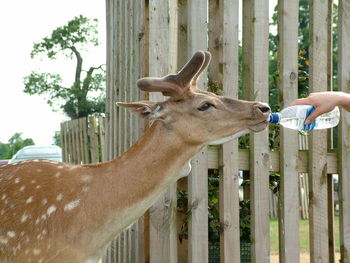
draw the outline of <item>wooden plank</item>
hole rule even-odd
[[[105,132],[106,122],[106,118],[103,118],[101,115],[98,119],[98,139],[99,137],[98,144],[100,145],[99,150],[98,162],[102,162],[102,161],[106,160],[105,153],[106,153],[105,149],[106,147],[105,140],[106,136]]]
[[[327,195],[328,203],[327,201],[328,219],[329,257],[328,262],[335,262],[335,251],[334,228],[334,193],[333,188],[334,190],[333,175],[328,173],[327,178]],[[328,4],[327,31],[327,91],[333,91],[333,0],[328,0]],[[334,148],[333,133],[334,129],[327,129],[327,152],[329,149],[333,150]]]
[[[281,163],[280,172],[281,176],[279,198],[280,198],[279,207],[279,252],[280,261],[286,263],[291,262],[295,263],[299,262],[299,208],[300,206],[298,190],[299,186],[298,181],[298,174],[296,169],[298,153],[298,139],[297,131],[281,127],[280,158]],[[281,93],[282,103],[282,108],[286,107],[294,100],[298,98],[298,13],[299,5],[298,1],[279,0],[278,5],[278,15],[279,19],[278,23],[279,43],[279,68],[280,84],[279,89]]]
[[[269,205],[268,201],[269,181],[269,160],[268,129],[256,134],[251,134],[250,139],[251,144],[250,147],[251,197],[252,225],[251,231],[252,237],[252,261],[264,263],[270,261],[269,244]],[[251,72],[250,81],[250,100],[255,100],[268,102],[268,49],[269,17],[269,0],[252,0],[251,5],[251,36],[250,68]]]
[[[191,219],[189,223],[189,237],[188,260],[189,263],[208,263],[208,184],[207,149],[203,148],[192,160],[192,171],[188,178],[189,198],[189,207],[192,207]],[[208,37],[207,33],[208,31],[208,5],[207,1],[199,0],[188,1],[187,31],[188,41],[188,57],[190,57],[198,50],[207,50]],[[205,71],[199,80],[198,85],[199,89],[207,90],[207,75]]]
[[[79,138],[77,126],[77,120],[73,120],[72,122],[73,140],[73,151],[75,154],[74,164],[80,164],[81,160],[79,148]]]
[[[329,246],[329,257],[328,262],[335,262],[335,251],[334,230],[334,190],[333,192],[334,187],[333,176],[332,174],[328,174],[327,177],[327,195],[328,203],[327,201],[328,209],[328,226]]]
[[[177,13],[172,11],[176,10],[177,1],[173,0],[166,1],[158,0],[149,0],[149,75],[153,77],[160,77],[175,72],[176,68],[177,52],[176,45],[177,47]],[[173,185],[164,193],[150,209],[150,262],[160,263],[163,262],[177,262],[177,250],[176,243],[177,239],[176,224],[176,185]],[[149,98],[153,101],[161,101],[165,98],[159,93],[150,93]]]
[[[328,218],[327,201],[327,175],[326,171],[327,167],[327,130],[319,130],[310,133],[309,158],[309,188],[310,204],[309,208],[310,226],[310,254],[311,262],[328,262],[329,257],[328,236],[328,223],[326,219]],[[310,92],[314,92],[327,91],[327,77],[328,31],[327,23],[328,13],[328,5],[327,1],[310,0],[310,5]]]
[[[222,174],[220,178],[220,220],[224,225],[224,230],[220,237],[220,262],[240,262],[240,232],[239,209],[239,179],[238,156],[238,139],[222,144],[222,161],[223,165]],[[238,98],[238,63],[239,43],[238,37],[239,17],[239,0],[220,0],[220,14],[222,25],[222,54],[218,72],[222,64],[222,71],[223,95]]]
[[[105,152],[104,156],[106,157],[111,155],[112,144],[110,140],[112,130],[111,127],[112,111],[111,107],[113,103],[111,102],[112,98],[111,91],[112,93],[112,65],[114,58],[112,55],[112,49],[113,45],[112,42],[113,38],[112,35],[114,31],[114,26],[115,26],[112,22],[113,15],[112,10],[113,10],[114,0],[106,0],[106,48],[107,52],[106,59],[106,125],[106,142],[108,139],[110,143],[106,144],[106,146],[104,150]],[[103,160],[107,162],[107,158]]]
[[[179,0],[178,3],[178,45],[179,49],[178,56],[178,69],[179,71],[181,67],[186,64],[188,59],[188,55],[187,32],[187,13],[188,9],[187,4],[188,0]]]
[[[133,35],[132,33],[133,29],[132,21],[133,17],[133,13],[131,12],[132,2],[134,1],[125,1],[125,14],[125,20],[124,39],[125,43],[124,56],[124,74],[125,78],[124,91],[125,96],[124,101],[129,102],[131,101],[131,90],[132,86],[130,85],[132,77],[131,74],[132,61],[131,50],[131,39]],[[131,111],[125,109],[125,126],[124,135],[125,133],[124,142],[124,152],[131,146],[132,124]]]
[[[243,16],[242,23],[242,43],[243,43],[242,47],[243,51],[243,70],[242,74],[243,82],[242,80],[243,86],[243,98],[247,100],[251,97],[249,93],[251,90],[251,66],[250,68],[251,60],[251,53],[252,49],[251,44],[252,46],[251,35],[251,28],[252,24],[251,9],[252,0],[246,0],[242,1]]]
[[[88,128],[89,134],[89,138],[91,158],[91,161],[94,163],[98,162],[98,144],[97,137],[95,133],[96,131],[96,120],[94,117],[90,117],[88,118],[89,126],[89,130]]]
[[[346,112],[342,110],[338,137],[340,140],[338,144],[339,150],[339,190],[340,212],[340,236],[341,258],[342,262],[350,262],[350,161],[350,113]],[[338,43],[339,53],[338,80],[338,89],[349,94],[350,92],[350,12],[350,0],[340,0],[339,3],[339,45]]]

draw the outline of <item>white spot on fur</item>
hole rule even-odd
[[[39,159],[33,159],[35,160],[31,160],[34,162],[39,162]]]
[[[25,213],[24,213],[21,218],[21,222],[23,223],[27,221],[25,220],[27,220],[29,216]]]
[[[57,172],[54,176],[58,178],[59,177],[61,176],[61,173],[59,172]]]
[[[37,185],[36,188],[39,189],[41,188],[41,185]]]
[[[27,204],[31,203],[33,201],[33,197],[29,197],[26,201]]]
[[[56,199],[57,201],[61,201],[63,198],[63,194],[61,193],[57,195]]]
[[[41,251],[40,249],[33,249],[33,254],[35,255],[39,255]]]
[[[4,238],[5,237],[0,236],[0,243],[3,244],[7,244],[8,243],[8,239]]]
[[[20,178],[16,178],[15,181],[16,184],[20,182]]]
[[[55,205],[51,205],[47,210],[47,212],[48,216],[49,216],[58,209],[56,207]]]
[[[57,165],[57,169],[63,169],[65,167],[63,165],[59,165],[58,167]]]
[[[73,201],[69,203],[64,206],[64,210],[67,211],[72,210],[78,206],[79,206],[80,202],[79,198],[78,200]]]
[[[43,214],[41,217],[42,220],[46,220],[47,218],[46,214]]]
[[[25,186],[23,184],[23,187],[22,185],[20,189],[18,190],[23,191],[25,190]]]
[[[93,178],[89,175],[83,175],[81,179],[83,182],[90,182],[92,179]]]
[[[32,185],[33,184],[37,182],[34,180],[31,181]]]
[[[44,198],[41,202],[43,206],[44,205],[47,204],[48,200],[48,199]]]
[[[38,217],[35,222],[36,225],[39,224],[40,220]]]
[[[7,196],[8,195],[4,194],[2,196],[2,200],[4,200]]]
[[[8,231],[7,234],[8,237],[12,238],[16,236],[16,233],[13,231]]]
[[[37,169],[37,172],[42,172],[42,169]]]

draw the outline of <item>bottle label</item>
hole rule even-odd
[[[303,129],[305,131],[309,131],[314,129],[316,125],[316,120],[313,120],[312,122],[307,125],[304,124]],[[315,111],[315,107],[311,106],[313,107],[311,107],[307,110],[305,120],[306,120],[311,113]]]

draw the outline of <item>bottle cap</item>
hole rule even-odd
[[[275,124],[279,123],[280,121],[280,117],[278,113],[274,113],[270,114],[269,122]]]

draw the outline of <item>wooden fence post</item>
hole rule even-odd
[[[327,130],[321,130],[319,131],[314,131],[310,133],[309,158],[309,164],[310,210],[310,254],[311,262],[328,262],[329,257],[328,234],[328,224],[327,220],[328,216],[327,201],[327,149]],[[327,1],[322,1],[312,0],[310,3],[310,86],[310,92],[314,92],[327,91],[327,75],[328,33],[328,27],[327,23],[328,13],[328,5]]]
[[[251,195],[252,227],[251,231],[252,235],[252,262],[258,262],[265,263],[269,262],[270,257],[269,252],[269,201],[268,197],[269,193],[269,159],[268,129],[256,134],[251,133],[250,137],[251,141],[250,153]],[[259,101],[268,102],[268,44],[269,22],[268,8],[269,4],[269,0],[251,0],[251,13],[250,30],[251,35],[250,72],[251,70],[250,78],[251,84],[250,99]]]
[[[340,218],[340,234],[341,262],[350,262],[350,127],[350,113],[346,112],[342,109],[339,131],[339,141],[338,145],[339,149],[339,155],[338,153],[340,179],[339,184]],[[350,0],[339,0],[339,16],[338,20],[339,30],[339,55],[338,78],[338,86],[339,90],[350,94],[350,18]]]
[[[280,157],[281,185],[279,199],[279,238],[280,242],[279,247],[280,257],[280,261],[286,263],[291,262],[295,263],[299,261],[299,195],[298,191],[299,187],[298,181],[299,175],[296,169],[298,152],[298,136],[296,131],[281,127]],[[299,5],[298,1],[279,0],[278,9],[279,54],[279,80],[281,96],[283,100],[282,108],[287,106],[298,97],[298,13]]]
[[[175,73],[177,68],[177,1],[173,0],[149,0],[149,75],[159,77],[169,74],[170,72]],[[150,262],[159,263],[166,262],[173,263],[177,263],[177,241],[176,218],[176,184],[168,188],[168,189],[150,209]],[[160,101],[164,100],[163,96],[159,93],[149,93],[149,99],[155,101]]]
[[[222,145],[222,174],[220,178],[220,221],[224,226],[224,230],[221,235],[220,246],[221,262],[240,262],[240,232],[239,209],[239,179],[238,156],[238,139],[233,140]],[[220,0],[220,15],[222,26],[222,47],[220,57],[220,67],[222,64],[222,71],[223,95],[238,98],[238,64],[239,42],[238,38],[239,18],[239,0]]]
[[[189,238],[188,263],[208,263],[208,179],[207,156],[207,149],[203,148],[192,160],[192,171],[188,178],[189,198],[188,197],[189,206],[192,210],[191,217],[189,224]],[[190,57],[198,50],[207,50],[208,46],[208,0],[192,0],[188,2],[188,56]],[[198,87],[203,90],[207,90],[207,75],[205,71],[199,79]]]

